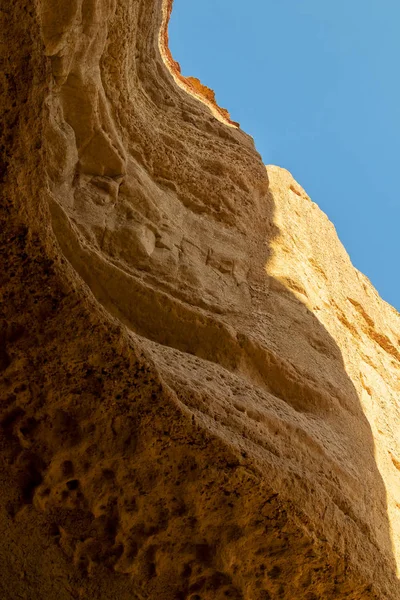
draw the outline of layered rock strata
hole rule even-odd
[[[0,410],[2,573],[1,598],[217,600],[318,599],[397,599],[400,593],[397,566],[400,554],[399,413],[400,386],[400,315],[380,298],[366,278],[353,268],[330,223],[285,170],[264,166],[251,139],[213,105],[213,97],[183,81],[167,58],[165,29],[169,6],[158,0],[18,0],[1,8],[2,27],[1,232]]]

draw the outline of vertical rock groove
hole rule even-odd
[[[167,25],[171,3],[158,0],[18,0],[3,9],[1,161],[0,450],[1,458],[0,562],[5,565],[0,587],[2,598],[195,600],[398,599],[400,589],[396,566],[399,556],[399,360],[400,316],[381,299],[366,278],[354,269],[331,224],[286,170],[264,166],[251,140],[214,101],[195,81],[184,82],[167,50]]]

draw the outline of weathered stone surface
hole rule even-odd
[[[1,233],[0,411],[1,431],[1,597],[36,599],[104,598],[181,600],[352,599],[398,599],[400,590],[396,567],[400,554],[399,414],[400,386],[400,315],[380,298],[366,278],[353,268],[330,223],[285,170],[264,166],[250,138],[232,123],[201,85],[184,81],[166,50],[169,3],[158,0],[76,0],[72,2],[16,0],[1,7],[2,28]]]

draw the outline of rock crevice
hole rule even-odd
[[[0,560],[7,566],[0,587],[2,597],[187,600],[346,599],[397,599],[400,589],[396,570],[400,549],[399,348],[400,317],[353,266],[327,218],[285,170],[263,165],[251,139],[215,105],[214,96],[191,79],[185,82],[167,49],[167,25],[172,3],[159,0],[75,0],[67,4],[54,0],[18,0],[1,15],[5,23],[2,53],[1,209],[0,437],[2,495]]]

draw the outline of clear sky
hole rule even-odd
[[[196,76],[215,91],[220,105],[228,109],[233,120],[239,121],[243,129],[254,137],[256,146],[266,164],[274,164],[287,168],[332,221],[355,266],[368,276],[383,298],[400,310],[400,151],[400,4],[398,0],[227,0],[175,0],[170,26],[170,46],[173,56],[181,65],[183,74]]]

